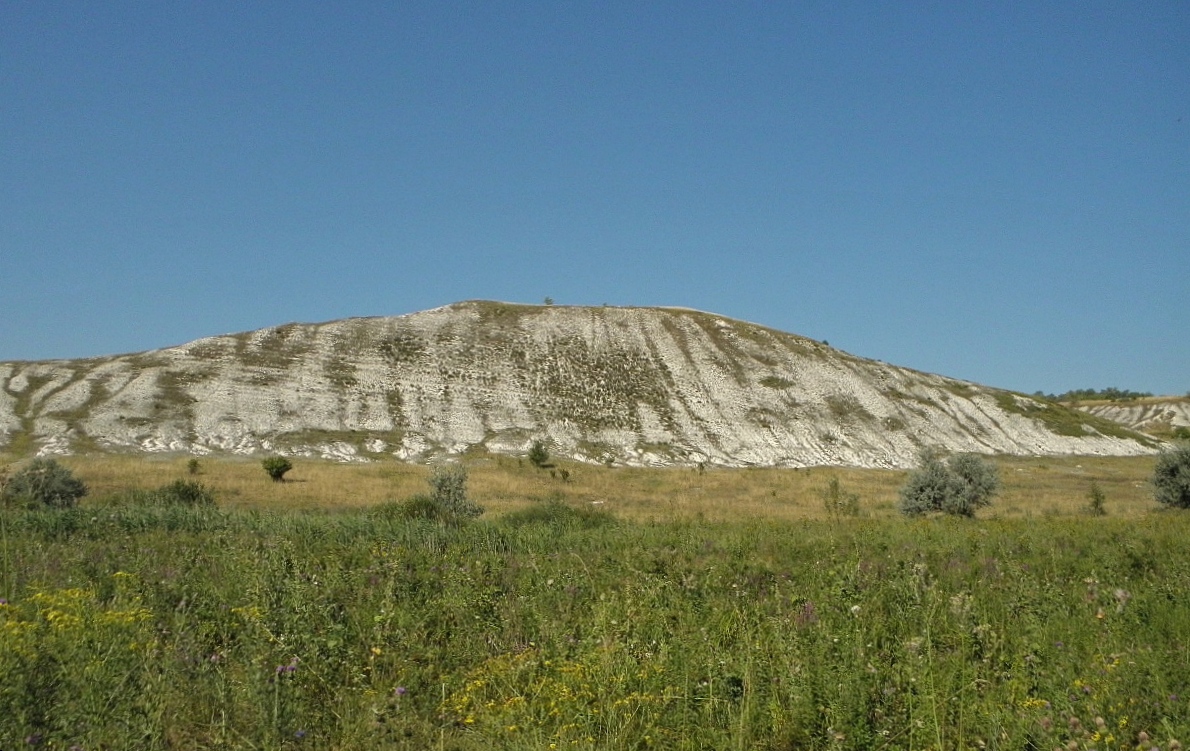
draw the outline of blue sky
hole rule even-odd
[[[46,3],[0,3],[0,360],[70,357],[137,351],[287,322],[407,313],[465,299],[695,307],[817,338],[861,356],[1026,392],[1109,386],[1180,395],[1190,389],[1190,8],[1186,2],[938,3],[887,2],[461,3],[150,2]]]

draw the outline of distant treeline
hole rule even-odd
[[[1149,392],[1141,392],[1119,389],[1111,387],[1100,390],[1094,389],[1077,389],[1058,394],[1046,394],[1040,391],[1036,392],[1035,396],[1055,401],[1107,400],[1114,401],[1127,401],[1154,396]]]

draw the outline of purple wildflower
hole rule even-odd
[[[286,665],[277,665],[275,671],[277,675],[290,674],[296,672],[299,660],[296,656],[292,658],[290,663]]]
[[[795,616],[795,622],[799,627],[811,625],[815,623],[819,620],[814,602],[807,600],[802,603],[798,612]]]

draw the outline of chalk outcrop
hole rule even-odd
[[[415,460],[475,450],[519,455],[535,440],[544,440],[554,454],[584,461],[634,465],[910,466],[923,445],[950,451],[1015,454],[1140,454],[1154,451],[1158,443],[1108,420],[1018,394],[856,357],[807,338],[704,312],[669,308],[530,306],[488,302],[465,302],[399,317],[350,319],[320,324],[290,324],[247,333],[218,336],[152,352],[90,359],[0,363],[0,446],[16,452],[61,453],[84,450],[211,453],[275,452],[353,460],[388,457]]]
[[[1190,397],[1150,397],[1133,400],[1108,402],[1095,402],[1073,405],[1090,414],[1122,424],[1134,430],[1161,436],[1169,435],[1180,429],[1190,428]]]

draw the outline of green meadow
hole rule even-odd
[[[470,494],[488,513],[457,525],[403,517],[394,501],[425,490],[425,469],[395,464],[348,467],[297,460],[289,482],[272,484],[256,462],[204,459],[196,479],[214,490],[217,507],[154,506],[140,489],[187,477],[184,460],[80,457],[64,460],[92,489],[80,506],[66,511],[6,509],[0,520],[0,749],[126,749],[1177,749],[1190,734],[1190,515],[1157,509],[1144,484],[1153,459],[999,460],[1005,493],[976,519],[901,519],[893,505],[904,473],[849,470],[635,470],[569,466],[569,482],[507,459],[477,458],[472,467]],[[820,492],[832,476],[861,497],[856,517],[825,513]],[[1089,481],[1106,494],[1106,517],[1085,513]]]

